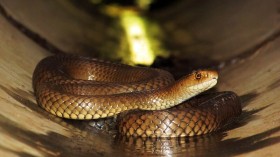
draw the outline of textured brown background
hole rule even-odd
[[[85,54],[94,56],[101,55],[91,52],[99,52],[105,54],[111,53],[118,45],[118,27],[108,28],[114,21],[100,15],[94,16],[76,7],[68,1],[64,0],[59,1],[29,0],[22,1],[18,0],[0,0],[1,9],[0,20],[0,150],[1,156],[111,156],[128,156],[135,155],[140,156],[157,155],[220,156],[278,156],[280,152],[280,64],[280,0],[240,0],[234,1],[226,0],[222,2],[217,0],[206,2],[200,1],[194,2],[190,5],[185,2],[181,2],[165,10],[160,10],[150,15],[162,25],[165,35],[163,42],[176,58],[182,59],[205,60],[224,63],[221,69],[218,90],[232,90],[242,97],[244,113],[240,119],[240,124],[226,133],[227,135],[215,142],[203,141],[203,145],[181,145],[180,149],[164,147],[155,150],[145,149],[127,151],[129,143],[123,144],[115,144],[111,137],[107,137],[103,134],[91,133],[84,131],[78,127],[46,113],[36,105],[31,84],[32,73],[39,60],[53,53],[66,52]],[[32,40],[27,32],[16,21],[36,33],[44,40]],[[114,145],[122,145],[118,147]]]

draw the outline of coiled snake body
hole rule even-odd
[[[134,67],[126,65],[107,62],[79,56],[65,55],[49,56],[42,60],[37,66],[33,75],[33,85],[37,101],[45,110],[57,116],[72,119],[98,119],[113,116],[126,111],[139,109],[142,110],[164,110],[162,111],[133,111],[122,117],[119,123],[119,133],[130,136],[155,137],[164,137],[191,136],[203,134],[219,129],[221,126],[221,122],[239,114],[241,110],[238,106],[235,112],[229,112],[230,115],[217,118],[216,114],[210,109],[200,109],[187,105],[187,107],[168,110],[168,108],[175,106],[191,98],[212,87],[217,83],[218,75],[216,71],[206,70],[202,70],[196,71],[175,81],[170,73],[162,70],[142,67]]]

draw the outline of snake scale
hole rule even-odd
[[[175,81],[172,75],[168,72],[163,70],[143,67],[136,67],[79,56],[69,55],[58,55],[47,57],[39,62],[33,74],[33,85],[34,91],[38,104],[47,111],[62,118],[85,120],[83,119],[100,119],[114,116],[120,114],[118,129],[121,134],[129,136],[154,137],[177,137],[192,136],[204,134],[217,130],[225,124],[225,122],[241,113],[241,108],[236,96],[230,92],[226,97],[231,105],[227,106],[225,101],[219,104],[214,101],[210,107],[199,105],[184,103],[187,100],[209,89],[216,85],[218,77],[218,72],[211,70],[198,70]],[[218,112],[223,110],[223,114]]]

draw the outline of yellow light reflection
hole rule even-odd
[[[121,23],[125,31],[126,36],[129,46],[129,50],[131,54],[130,59],[133,63],[140,64],[148,65],[152,64],[155,58],[155,54],[152,49],[150,42],[149,37],[147,34],[146,25],[144,20],[136,13],[132,11],[126,11],[120,16],[121,20]]]
[[[152,0],[137,0],[136,2],[138,6],[142,9],[148,9],[149,6],[152,2]]]

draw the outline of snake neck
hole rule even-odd
[[[147,103],[150,104],[144,107],[146,108],[141,108],[139,109],[154,110],[159,110],[169,108],[177,105],[201,93],[211,88],[216,85],[217,81],[217,79],[212,79],[205,81],[199,81],[195,82],[195,81],[191,82],[185,78],[183,78],[179,80],[170,85],[158,90],[151,94],[148,94],[148,98]]]

